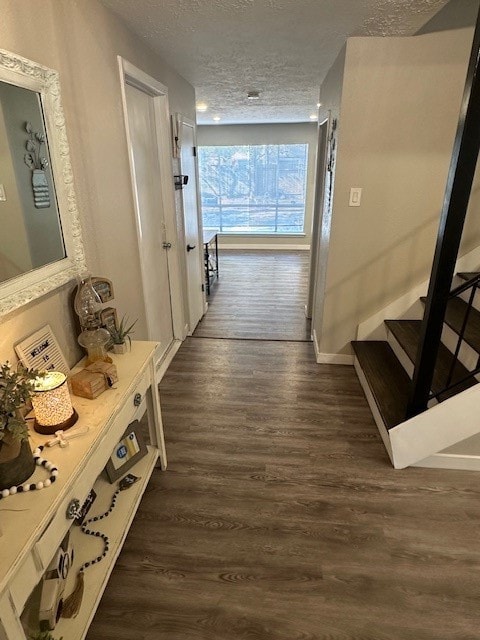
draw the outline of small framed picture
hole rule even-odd
[[[111,307],[107,307],[102,309],[100,313],[100,320],[103,327],[107,329],[116,329],[118,325],[117,322],[117,313],[115,308]]]
[[[113,286],[112,282],[106,278],[102,277],[92,277],[92,283],[93,287],[100,298],[102,303],[108,302],[114,299],[114,295]]]
[[[147,448],[142,435],[139,421],[135,420],[129,425],[118,444],[115,447],[105,468],[106,474],[110,483],[114,483],[147,454]]]

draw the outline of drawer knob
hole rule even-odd
[[[135,407],[141,406],[140,405],[142,401],[142,396],[140,393],[136,393],[134,396],[133,402]]]
[[[81,510],[81,505],[79,500],[75,498],[73,499],[72,499],[67,507],[66,512],[66,518],[70,520],[72,520],[80,516]]]

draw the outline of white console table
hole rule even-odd
[[[119,380],[113,389],[106,391],[94,401],[72,396],[73,403],[79,415],[78,427],[89,426],[89,433],[72,441],[68,447],[61,450],[58,446],[44,449],[43,456],[55,463],[59,470],[57,482],[45,489],[9,497],[0,503],[0,640],[26,640],[25,622],[29,600],[69,528],[75,551],[75,565],[70,572],[65,595],[70,594],[78,568],[84,561],[97,556],[103,547],[102,540],[83,535],[66,515],[67,506],[76,497],[82,504],[93,486],[98,495],[87,517],[102,513],[107,509],[117,485],[109,483],[101,474],[115,446],[119,442],[129,423],[147,413],[150,441],[147,454],[129,471],[140,477],[139,481],[118,496],[117,505],[109,517],[99,522],[97,528],[110,537],[110,549],[106,559],[85,571],[85,591],[79,615],[72,619],[60,619],[51,635],[66,640],[81,640],[85,637],[154,467],[159,464],[163,470],[167,464],[156,378],[158,343],[133,341],[131,353],[112,357],[118,369]],[[50,438],[31,432],[32,449]],[[46,472],[38,467],[32,481],[44,480]]]

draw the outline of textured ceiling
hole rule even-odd
[[[221,116],[221,123],[286,122],[308,121],[310,114],[315,113],[320,85],[347,38],[352,35],[412,35],[446,4],[448,0],[102,0],[103,4],[119,15],[123,21],[167,62],[196,88],[197,101],[205,102],[210,106],[206,114],[197,113],[198,122],[204,124],[212,123],[212,116]],[[246,100],[248,90],[259,90],[261,98],[254,102]]]

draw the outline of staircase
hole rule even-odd
[[[480,470],[480,386],[476,383],[480,373],[480,305],[477,299],[480,285],[480,273],[472,272],[469,266],[454,277],[480,149],[480,11],[475,31],[441,215],[423,319],[417,318],[385,321],[387,341],[356,341],[352,343],[355,354],[355,366],[386,448],[395,468],[403,468],[411,465]]]
[[[352,342],[355,358],[355,367],[385,445],[395,467],[399,468],[411,465],[469,469],[480,469],[480,431],[480,387],[477,383],[480,371],[480,292],[480,272],[458,273],[448,302],[441,342],[436,361],[427,411],[407,420],[407,408],[412,389],[412,380],[421,333],[422,319],[384,320],[388,340],[369,340]],[[471,412],[467,407],[471,405],[476,408]],[[463,446],[456,443],[463,441]]]

